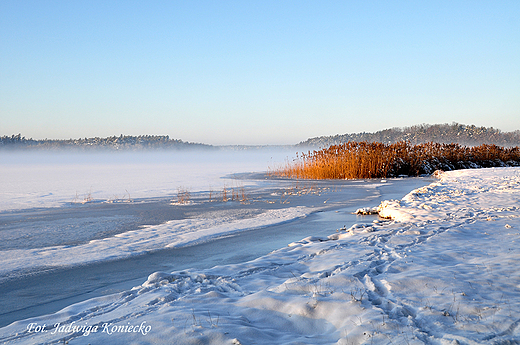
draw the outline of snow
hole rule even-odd
[[[7,276],[10,272],[24,270],[26,271],[40,267],[70,266],[123,258],[165,248],[187,246],[207,241],[217,237],[228,235],[247,230],[289,221],[300,217],[304,217],[316,209],[300,206],[277,210],[268,210],[253,217],[241,219],[234,219],[233,215],[216,216],[210,219],[202,218],[174,220],[158,225],[144,226],[136,230],[128,231],[109,237],[91,240],[87,243],[79,245],[44,246],[36,248],[3,250],[0,259],[0,276]]]
[[[253,261],[204,269],[152,273],[143,284],[125,292],[74,304],[56,313],[17,322],[0,329],[0,341],[9,344],[57,343],[80,344],[155,344],[162,343],[185,344],[512,344],[520,342],[520,274],[517,268],[520,250],[516,242],[520,240],[520,168],[493,168],[445,172],[433,184],[412,191],[400,200],[383,202],[378,209],[382,217],[376,222],[360,223],[326,237],[310,236]],[[250,226],[237,220],[224,228]],[[155,228],[159,231],[176,225],[170,223]],[[165,237],[163,244],[176,243]]]

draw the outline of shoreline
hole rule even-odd
[[[33,275],[12,278],[0,284],[3,303],[8,312],[0,315],[0,325],[4,326],[21,318],[30,317],[55,312],[68,305],[88,299],[126,290],[145,281],[147,276],[157,270],[170,271],[178,269],[179,258],[188,257],[197,251],[201,253],[213,252],[212,259],[183,260],[182,268],[209,268],[217,264],[226,264],[252,260],[293,242],[308,236],[329,235],[338,228],[343,227],[348,219],[351,223],[360,218],[351,214],[362,202],[356,198],[367,183],[373,185],[376,181],[320,181],[323,194],[308,194],[289,196],[286,205],[279,202],[281,194],[294,184],[294,181],[276,181],[277,188],[271,187],[258,191],[264,200],[270,200],[275,203],[258,201],[242,204],[237,202],[219,203],[201,202],[173,207],[165,200],[134,205],[104,204],[105,211],[113,212],[118,209],[122,212],[126,212],[133,207],[143,207],[148,212],[156,208],[164,208],[174,212],[169,215],[178,219],[200,216],[211,211],[209,215],[221,212],[230,212],[254,210],[282,209],[299,205],[314,206],[319,205],[321,212],[317,209],[304,218],[296,218],[287,222],[251,228],[235,234],[224,234],[191,246],[167,249],[159,249],[129,257],[106,261],[88,263],[70,267],[59,267],[40,274],[36,271]],[[379,198],[387,199],[387,196],[403,195],[411,189],[410,184],[415,186],[428,184],[425,179],[398,179],[385,183],[377,182],[377,187],[370,187],[371,195],[363,195],[372,199],[373,204],[379,204]],[[99,210],[100,204],[87,204],[75,209],[88,212]],[[327,227],[318,228],[326,223],[323,219],[323,215],[328,212],[331,218],[339,218]],[[245,246],[254,250],[242,249],[243,254],[234,256],[227,248],[240,249]],[[133,275],[120,275],[125,266],[137,269]],[[24,307],[20,306],[16,296],[22,293],[26,296],[25,300],[28,305]],[[74,285],[72,281],[87,282],[96,276],[103,272],[103,277],[96,277],[97,285],[91,282]],[[331,191],[331,186],[343,185],[344,191]],[[46,297],[39,296],[41,289],[50,291]],[[158,223],[166,221],[168,217],[162,212],[162,217]],[[141,219],[141,224],[150,223],[150,219]],[[350,200],[343,199],[350,194],[355,197]],[[177,263],[169,267],[168,261]],[[259,238],[267,243],[261,245]],[[337,210],[344,216],[338,217]],[[243,217],[245,212],[236,215]],[[67,216],[73,217],[74,211]],[[51,221],[49,214],[44,215]],[[383,195],[377,195],[381,189]],[[350,207],[349,211],[340,211]],[[403,184],[409,187],[398,187]],[[172,261],[172,256],[178,258]],[[67,207],[66,212],[72,211]]]
[[[277,236],[282,228],[293,225],[300,239],[249,261],[238,260],[234,263],[213,263],[206,268],[168,269],[150,274],[145,282],[123,292],[86,300],[66,307],[55,313],[18,321],[0,329],[0,341],[7,344],[62,343],[76,344],[109,342],[113,344],[199,343],[208,345],[266,343],[350,344],[355,343],[436,343],[443,344],[518,343],[520,339],[520,275],[518,271],[520,215],[518,196],[520,189],[520,168],[475,169],[441,173],[433,182],[411,190],[402,198],[383,181],[375,194],[393,199],[380,203],[379,212],[386,220],[367,215],[351,226],[331,231],[333,225],[360,206],[370,207],[374,199],[356,200],[355,205],[316,212],[305,218],[280,225],[274,232]],[[232,254],[236,247],[247,252],[250,247],[241,242],[221,247],[218,252]],[[255,247],[263,237],[258,229],[250,232]],[[311,236],[301,237],[302,224],[311,230]],[[132,332],[147,326],[147,332]]]

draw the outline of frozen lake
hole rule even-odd
[[[376,205],[384,199],[400,198],[412,189],[428,184],[429,179],[394,179],[390,180],[297,182],[290,180],[267,179],[263,172],[290,157],[293,152],[275,151],[180,152],[89,154],[5,154],[0,165],[1,197],[0,228],[0,303],[3,307],[0,316],[0,326],[29,317],[55,312],[68,305],[91,298],[127,290],[142,283],[151,272],[203,268],[249,261],[308,236],[327,235],[343,227],[349,227],[361,218],[352,214],[359,206]],[[179,190],[189,190],[190,203],[177,204]],[[227,203],[223,199],[223,190],[230,194]],[[232,193],[241,194],[234,201]]]
[[[60,206],[73,202],[80,203],[90,198],[99,201],[122,201],[141,198],[175,196],[180,188],[195,192],[214,190],[220,190],[224,185],[231,186],[233,174],[238,173],[264,171],[281,163],[296,152],[280,149],[272,150],[260,149],[251,151],[174,151],[73,153],[69,152],[0,152],[0,211],[41,207]],[[230,174],[228,180],[223,177]]]

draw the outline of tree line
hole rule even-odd
[[[520,130],[516,130],[511,132],[503,132],[492,127],[478,127],[474,125],[465,125],[457,123],[450,124],[433,124],[435,125],[424,124],[401,128],[397,127],[383,130],[371,133],[364,132],[311,138],[298,144],[297,146],[323,148],[348,142],[377,142],[387,144],[391,144],[405,141],[411,144],[418,144],[430,142],[445,144],[455,143],[467,146],[475,146],[483,144],[496,145],[508,147],[516,146],[520,145]]]
[[[154,149],[210,148],[213,146],[209,145],[196,143],[185,142],[179,139],[172,139],[167,135],[150,135],[128,136],[121,135],[102,138],[98,137],[73,139],[49,139],[37,140],[30,138],[26,138],[20,134],[5,136],[0,137],[0,148],[9,149],[63,149],[74,148],[83,150],[96,149],[125,150]]]

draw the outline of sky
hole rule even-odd
[[[520,1],[196,1],[47,1],[1,0],[0,5],[0,136],[20,133],[29,139],[58,139],[120,135],[168,135],[172,138],[215,145],[232,144],[294,144],[312,137],[359,132],[371,132],[394,127],[453,122],[498,128],[505,132],[520,129]]]

